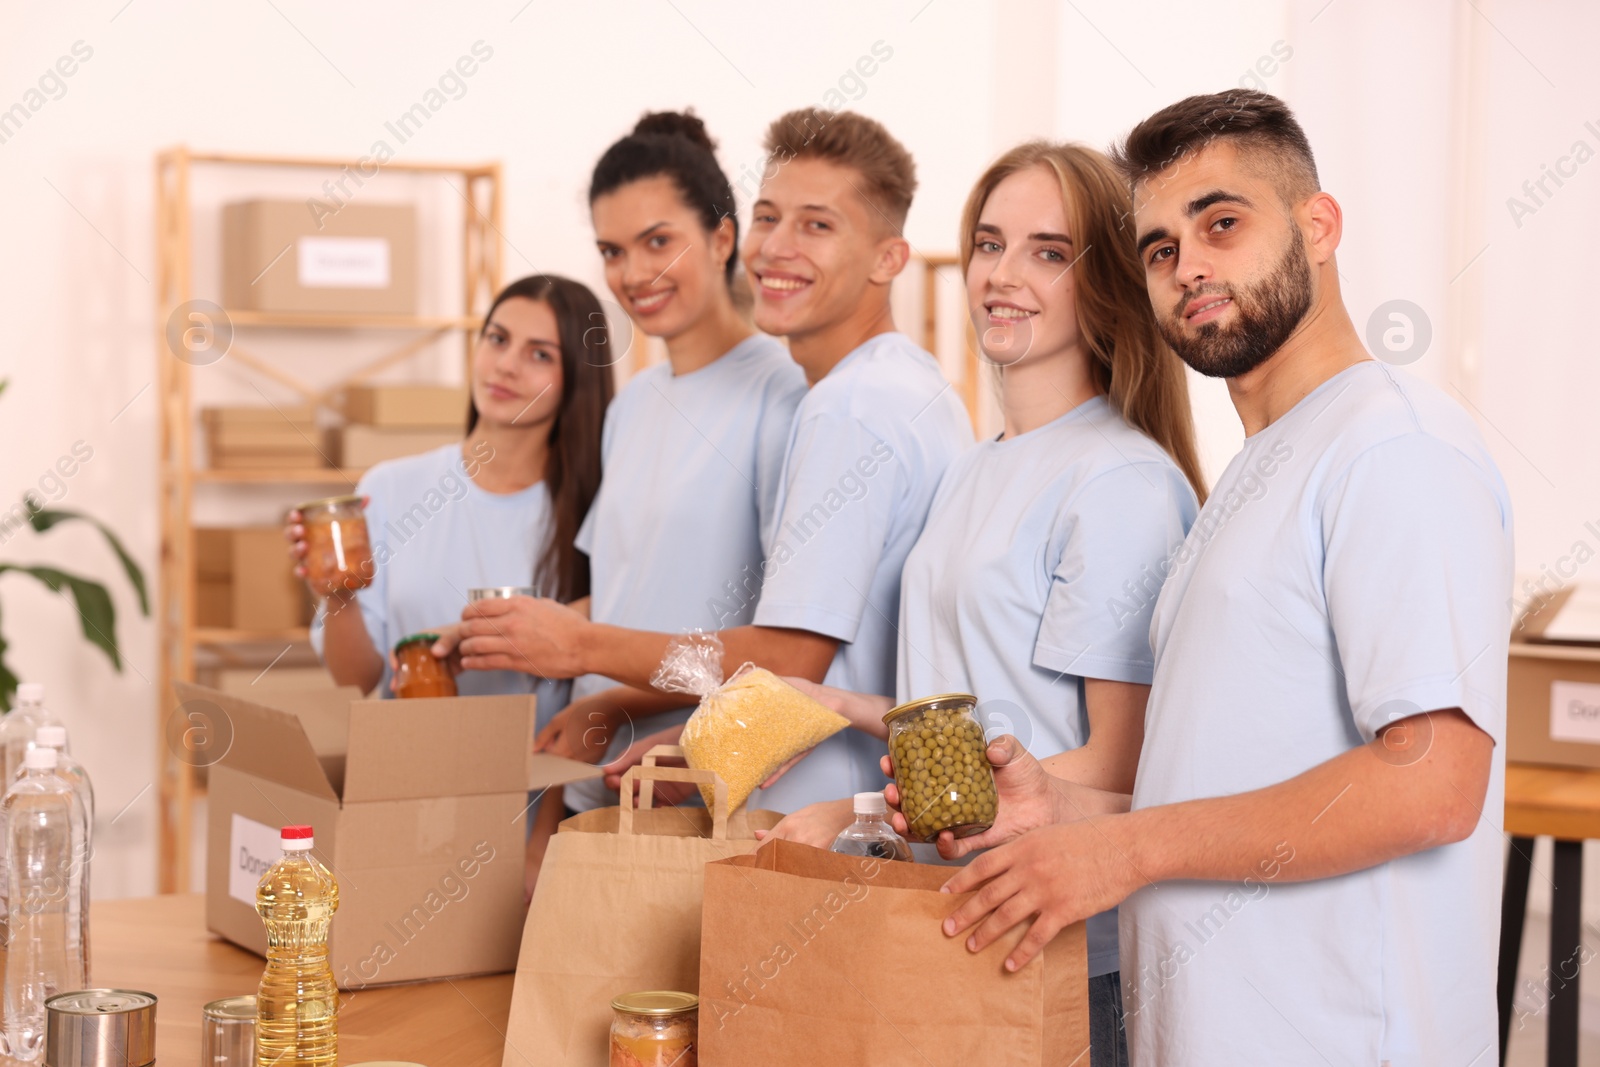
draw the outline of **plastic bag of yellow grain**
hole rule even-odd
[[[722,673],[723,648],[718,637],[696,631],[674,639],[651,682],[658,689],[699,695],[701,702],[686,723],[679,743],[691,768],[713,770],[727,783],[729,812],[741,808],[751,793],[784,764],[849,725],[848,720],[766,670],[746,662],[724,683]],[[701,788],[708,808],[713,801],[707,789]]]

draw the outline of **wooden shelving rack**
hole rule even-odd
[[[265,632],[197,627],[192,512],[196,485],[234,485],[270,490],[353,487],[362,472],[354,469],[198,470],[193,464],[196,417],[191,389],[195,368],[168,349],[167,323],[176,310],[194,297],[191,184],[196,169],[285,168],[327,171],[361,167],[357,160],[202,153],[178,147],[158,154],[155,161],[157,277],[156,338],[160,396],[159,501],[161,528],[158,598],[161,656],[156,725],[160,817],[159,888],[162,893],[187,891],[191,868],[194,810],[198,790],[195,766],[177,757],[168,740],[168,721],[178,708],[173,682],[194,680],[197,648],[218,651],[227,663],[268,662],[248,650],[306,643],[306,629]],[[225,358],[298,393],[309,406],[321,405],[335,392],[406,360],[449,333],[461,332],[468,355],[483,312],[501,286],[503,258],[501,165],[493,163],[465,165],[389,161],[383,170],[460,179],[463,200],[461,315],[403,316],[364,314],[276,314],[242,310],[225,312],[236,338]],[[296,331],[400,331],[409,338],[394,351],[344,372],[332,384],[313,388],[247,351],[238,341],[241,333],[259,330]]]

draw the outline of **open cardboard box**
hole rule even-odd
[[[1508,667],[1507,760],[1581,768],[1600,768],[1600,587],[1568,587],[1536,601],[1519,616],[1510,646]]]
[[[176,687],[190,721],[231,739],[210,772],[206,874],[207,928],[241,947],[265,955],[266,930],[255,908],[255,887],[262,872],[280,856],[279,829],[291,823],[313,826],[316,855],[339,880],[340,903],[329,938],[335,980],[343,989],[514,970],[524,921],[523,860],[530,791],[600,775],[595,766],[529,752],[534,710],[532,695],[367,701],[355,688],[263,692],[254,700],[182,682]]]

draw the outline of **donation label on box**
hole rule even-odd
[[[349,288],[384,289],[390,286],[390,249],[388,240],[383,238],[319,236],[301,236],[297,242],[298,281],[301,286],[309,288]]]
[[[256,890],[261,877],[281,853],[281,828],[276,828],[248,818],[238,813],[233,813],[231,819],[229,858],[229,895],[253,908],[256,906]]]
[[[1554,740],[1594,743],[1600,743],[1600,684],[1559,681],[1551,682],[1550,721],[1550,737]]]

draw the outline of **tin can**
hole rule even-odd
[[[342,590],[352,592],[369,586],[376,573],[360,496],[348,495],[311,501],[298,505],[305,533],[307,582],[314,593],[320,596],[329,596]]]
[[[257,1012],[257,996],[250,994],[216,1000],[204,1005],[202,1012],[201,1050],[200,1067],[255,1067],[255,1028]]]
[[[976,698],[969,694],[945,694],[912,700],[891,710],[882,719],[889,728],[888,745],[900,798],[900,808],[915,839],[932,842],[945,829],[962,838],[992,827],[997,807],[997,793],[982,726],[975,717]]]
[[[612,1001],[614,1015],[610,1031],[610,1067],[696,1067],[698,997],[694,994],[672,991],[649,991],[619,996]]]
[[[148,992],[119,989],[92,989],[57,994],[46,1000],[46,1041],[44,1059],[45,1067],[149,1067],[155,1063],[155,1017],[157,998]]]
[[[503,586],[499,587],[482,587],[469,589],[468,594],[469,603],[487,599],[509,599],[517,596],[536,597],[540,595],[536,588],[529,586]]]

